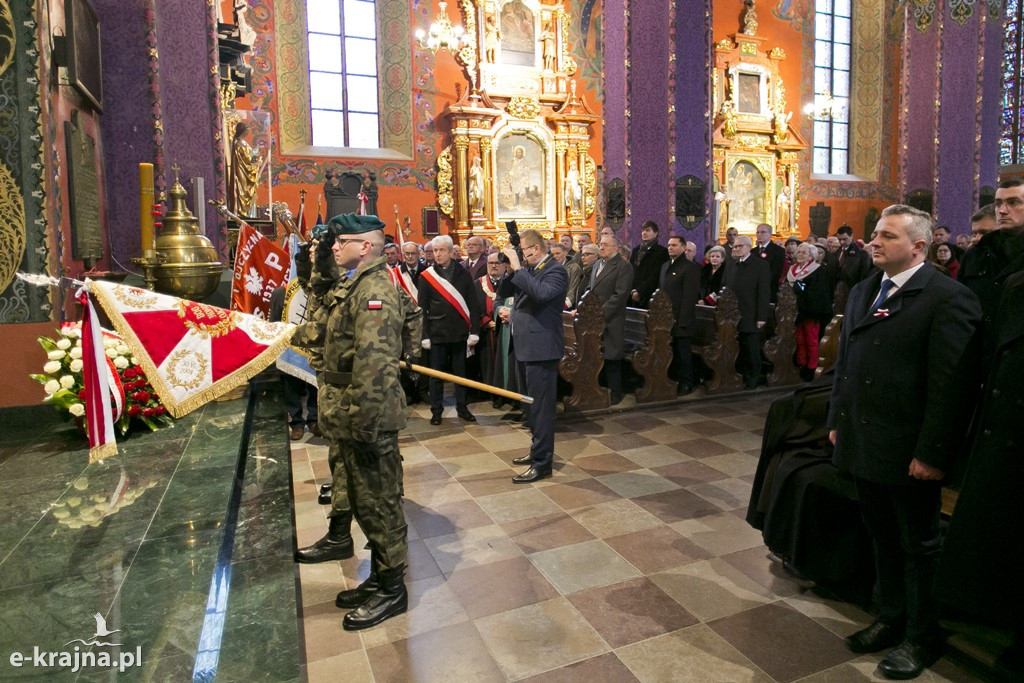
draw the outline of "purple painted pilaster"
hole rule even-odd
[[[144,9],[142,0],[93,0],[100,20],[103,70],[104,111],[100,118],[104,164],[109,239],[114,258],[122,265],[130,267],[130,258],[140,256],[139,189],[138,163],[154,161],[148,102],[145,93],[147,88]]]
[[[605,183],[615,179],[621,179],[628,182],[625,163],[626,155],[627,132],[625,115],[626,107],[626,19],[622,4],[613,3],[606,6],[602,19],[603,29],[603,66],[604,80],[602,85],[603,95],[603,160]],[[629,187],[627,183],[626,189],[628,206]],[[597,225],[598,231],[604,226]]]
[[[707,182],[707,197],[713,196],[711,172],[711,119],[706,115],[710,108],[710,80],[712,0],[678,1],[674,50],[676,56],[675,87],[674,97],[676,142],[675,149],[677,178],[687,175],[695,176]],[[707,233],[711,220],[708,216],[692,230],[686,232],[686,239],[696,243],[698,256],[702,254],[709,237]],[[706,203],[710,208],[710,198]]]
[[[660,239],[664,243],[670,233],[669,198],[669,157],[672,152],[669,148],[668,103],[669,39],[667,27],[669,12],[669,0],[644,0],[632,2],[629,28],[630,62],[629,134],[630,182],[628,188],[631,197],[630,244],[638,244],[640,240],[640,227],[646,220],[653,220],[661,226]]]
[[[222,142],[214,139],[214,131],[219,129],[216,109],[210,104],[208,81],[219,76],[211,72],[208,45],[211,14],[207,3],[194,0],[161,0],[157,5],[157,28],[160,46],[160,79],[164,134],[164,150],[168,185],[174,182],[172,168],[176,163],[180,168],[181,183],[189,189],[188,180],[193,177],[203,177],[207,197],[212,198],[217,186],[214,147]],[[218,229],[216,211],[208,205],[204,207],[194,207],[194,198],[189,196],[193,214],[206,213],[206,234],[219,249],[222,235]]]
[[[978,187],[985,186],[995,187],[998,181],[1000,125],[1001,87],[1004,29],[1004,20],[1001,13],[997,19],[987,15],[983,17],[984,62],[982,76],[981,135],[979,155]],[[982,7],[977,12],[987,12]]]
[[[985,10],[980,6],[962,27],[949,16],[947,4],[947,15],[942,23],[940,96],[942,104],[939,114],[939,162],[936,169],[938,184],[936,191],[935,217],[937,223],[949,226],[954,234],[970,232],[970,217],[976,204],[975,167],[978,125],[976,100],[978,88],[979,30],[979,13]]]
[[[906,23],[906,43],[907,57],[905,61],[908,84],[904,105],[907,109],[905,175],[904,193],[919,189],[934,190],[934,179],[935,139],[937,131],[936,113],[938,52],[939,33],[934,24],[924,33],[915,28],[912,15]]]

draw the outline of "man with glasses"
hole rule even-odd
[[[746,389],[756,389],[760,380],[762,369],[760,342],[760,333],[767,321],[770,310],[770,268],[765,260],[751,257],[751,239],[747,236],[738,236],[733,245],[733,258],[725,267],[722,284],[737,296],[740,314],[738,329],[740,352],[738,363]]]
[[[525,230],[520,234],[524,265],[513,247],[507,247],[503,252],[508,260],[508,267],[512,274],[504,276],[498,285],[498,297],[514,296],[511,320],[516,367],[521,386],[535,401],[523,411],[532,434],[531,450],[527,455],[513,460],[513,464],[530,466],[529,470],[513,477],[513,483],[529,483],[551,476],[554,450],[554,428],[558,367],[564,353],[563,323],[561,314],[568,287],[568,277],[563,266],[550,255],[544,237],[537,230]]]
[[[465,377],[467,351],[473,349],[479,340],[480,313],[472,279],[467,270],[452,260],[453,242],[450,236],[442,235],[433,239],[430,244],[435,261],[434,265],[422,272],[418,289],[420,306],[423,310],[424,320],[422,347],[430,352],[430,368]],[[437,426],[442,423],[443,401],[443,381],[434,377],[430,378],[431,424]],[[457,383],[455,390],[457,416],[468,422],[476,422],[476,418],[469,410],[467,404],[467,388]]]

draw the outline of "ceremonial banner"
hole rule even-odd
[[[102,281],[89,281],[89,290],[104,309],[118,333],[125,339],[155,390],[171,415],[178,418],[198,408],[248,380],[270,365],[287,346],[295,325],[287,323],[270,323],[255,316],[215,307],[141,289]]]
[[[271,294],[277,287],[287,285],[290,268],[290,257],[287,251],[278,246],[247,224],[243,224],[240,230],[236,253],[231,292],[231,310],[252,314],[265,320],[269,317],[269,304]]]
[[[293,346],[288,346],[278,359],[275,364],[280,371],[309,383],[314,387],[318,387],[316,376],[310,365],[309,360],[303,351]],[[299,284],[297,279],[293,279],[289,283],[286,290],[283,317],[283,321],[298,325],[308,320],[307,309],[308,302],[306,293]]]

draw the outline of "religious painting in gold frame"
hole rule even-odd
[[[545,145],[532,135],[522,132],[513,132],[504,136],[498,141],[495,161],[496,167],[497,202],[498,214],[501,219],[541,219],[546,217],[547,181],[547,163]]]
[[[535,12],[521,0],[511,0],[502,6],[500,12],[501,46],[501,62],[506,64],[532,67],[536,65],[536,50],[537,42],[536,38],[537,18]]]
[[[728,227],[734,227],[742,234],[753,235],[759,223],[774,224],[775,212],[775,158],[770,154],[759,155],[753,154],[727,155],[724,172],[725,189],[728,199]]]

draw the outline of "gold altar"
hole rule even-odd
[[[791,122],[793,114],[786,109],[785,88],[779,73],[779,63],[786,58],[784,51],[777,47],[765,52],[763,46],[764,38],[756,35],[756,14],[751,21],[745,16],[742,31],[718,42],[715,46],[715,59],[712,74],[715,121],[713,145],[713,160],[718,239],[724,239],[727,227],[736,227],[740,234],[753,235],[758,223],[773,225],[775,235],[784,238],[798,231],[799,207],[798,171],[800,154],[807,146]]]
[[[573,77],[578,67],[568,51],[569,16],[560,0],[459,0],[470,44],[458,52],[457,59],[466,68],[469,84],[456,103],[449,105],[443,114],[450,126],[451,142],[438,157],[438,204],[442,212],[454,219],[456,233],[463,239],[471,235],[505,236],[504,221],[516,220],[520,228],[540,229],[545,235],[591,233],[586,221],[594,215],[596,199],[596,166],[589,153],[592,141],[591,125],[599,120],[578,92]]]

